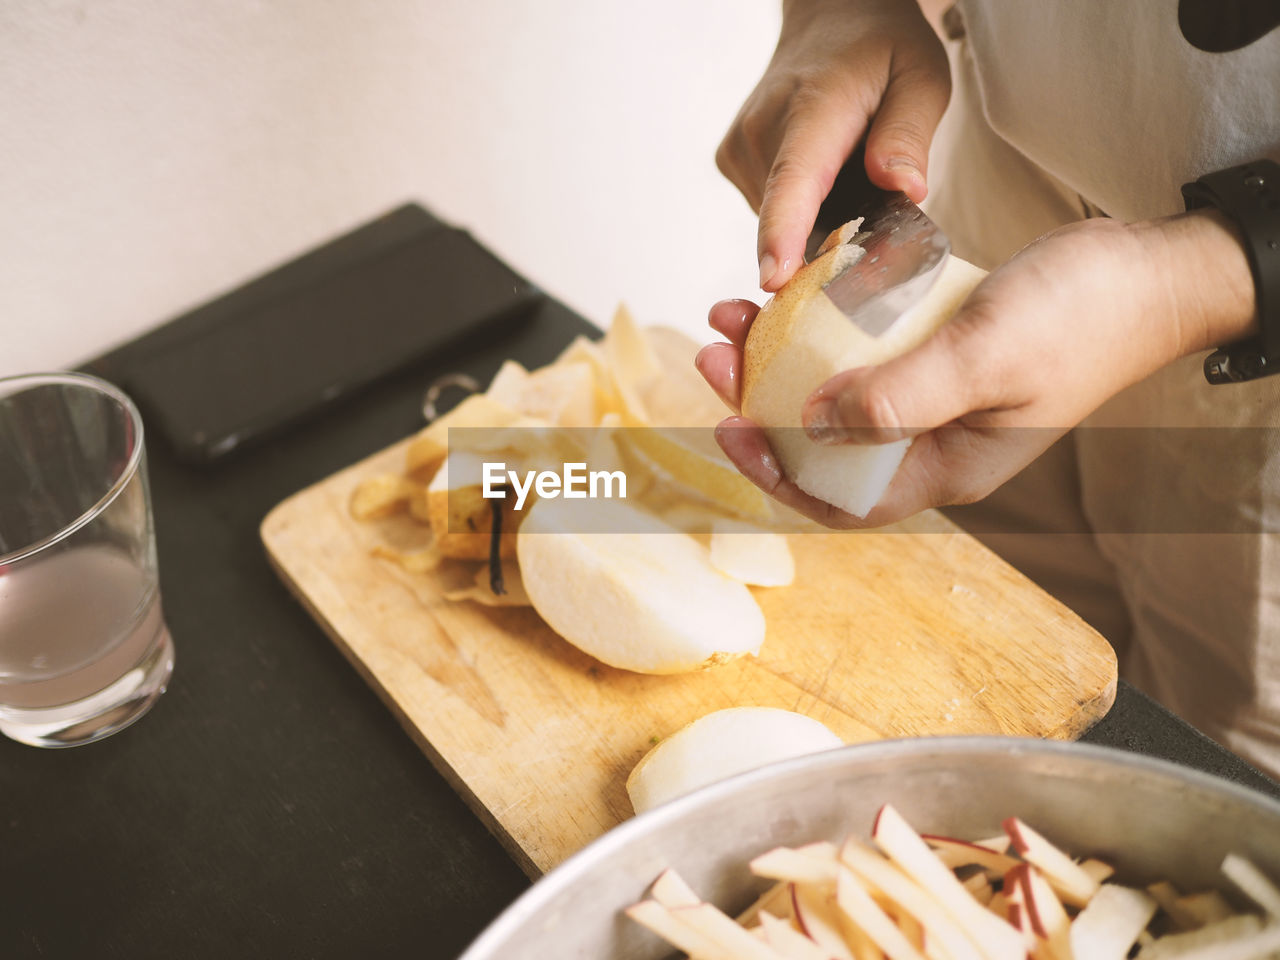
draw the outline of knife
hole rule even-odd
[[[867,252],[825,285],[824,293],[848,319],[872,337],[880,337],[930,289],[941,272],[951,247],[947,236],[903,193],[882,190],[872,185],[866,174],[864,148],[861,143],[840,171],[820,210],[805,251],[810,260],[830,231],[859,216],[864,217],[859,233],[847,241],[863,247]]]

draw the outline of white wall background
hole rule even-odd
[[[602,326],[622,299],[643,323],[670,323],[706,341],[705,311],[716,298],[756,294],[754,216],[714,167],[714,148],[771,54],[780,16],[775,0],[226,0],[3,0],[0,23],[0,375],[71,366],[411,198],[475,234],[516,268]]]

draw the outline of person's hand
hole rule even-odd
[[[821,204],[854,146],[867,133],[866,168],[872,182],[883,189],[904,191],[917,203],[925,197],[928,147],[950,96],[950,78],[945,51],[914,0],[792,0],[784,4],[782,29],[774,55],[761,80],[742,107],[716,153],[718,167],[760,215],[757,251],[762,289],[777,291],[803,262],[805,244]]]
[[[719,444],[744,475],[783,503],[830,527],[863,527],[889,524],[927,508],[976,501],[1010,478],[1109,397],[1176,358],[1245,336],[1256,322],[1252,279],[1239,240],[1219,213],[1201,212],[1128,227],[1107,219],[1068,225],[1029,246],[981,282],[953,319],[919,347],[881,365],[842,372],[818,389],[806,402],[801,418],[813,442],[875,444],[912,436],[913,441],[886,494],[864,521],[807,495],[783,475],[761,428],[741,417],[730,417],[716,428]],[[718,302],[711,310],[710,323],[731,342],[705,346],[696,359],[698,369],[732,409],[740,410],[741,349],[758,308],[744,300]]]

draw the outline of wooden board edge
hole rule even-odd
[[[273,550],[268,525],[277,514],[287,515],[291,502],[309,492],[309,487],[273,507],[260,524],[259,533],[269,565],[290,593],[388,709],[401,727],[425,755],[430,763],[485,826],[525,875],[532,881],[538,880],[544,872],[484,804],[417,727],[392,695],[363,661],[347,644],[341,634],[312,602]]]
[[[1105,717],[1114,704],[1117,695],[1118,677],[1113,675],[1108,685],[1093,698],[1080,703],[1080,709],[1057,728],[1046,734],[1045,739],[1074,741],[1078,740],[1091,728]]]
[[[276,537],[297,519],[298,511],[309,506],[313,498],[339,478],[368,471],[372,462],[383,458],[410,442],[408,437],[295,492],[269,510],[258,527],[268,563],[293,596],[389,710],[414,743],[530,880],[536,880],[560,861],[540,866],[493,814],[414,723],[391,692],[381,682],[306,593],[285,560],[275,552],[283,547]],[[1056,727],[1038,734],[1042,739],[1075,740],[1106,715],[1116,699],[1116,679],[1113,671],[1109,684],[1096,693],[1082,690],[1075,712]],[[922,533],[971,536],[940,512],[931,511],[908,520],[902,533]],[[1055,601],[1113,653],[1110,642],[1059,601]],[[1031,580],[974,537],[974,543],[1030,584]],[[578,852],[572,849],[562,860]]]

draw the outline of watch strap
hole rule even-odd
[[[1182,186],[1187,211],[1210,206],[1218,209],[1239,228],[1255,286],[1260,335],[1221,348],[1206,358],[1204,369],[1207,381],[1215,384],[1245,381],[1280,372],[1280,164],[1263,159],[1207,175]]]

